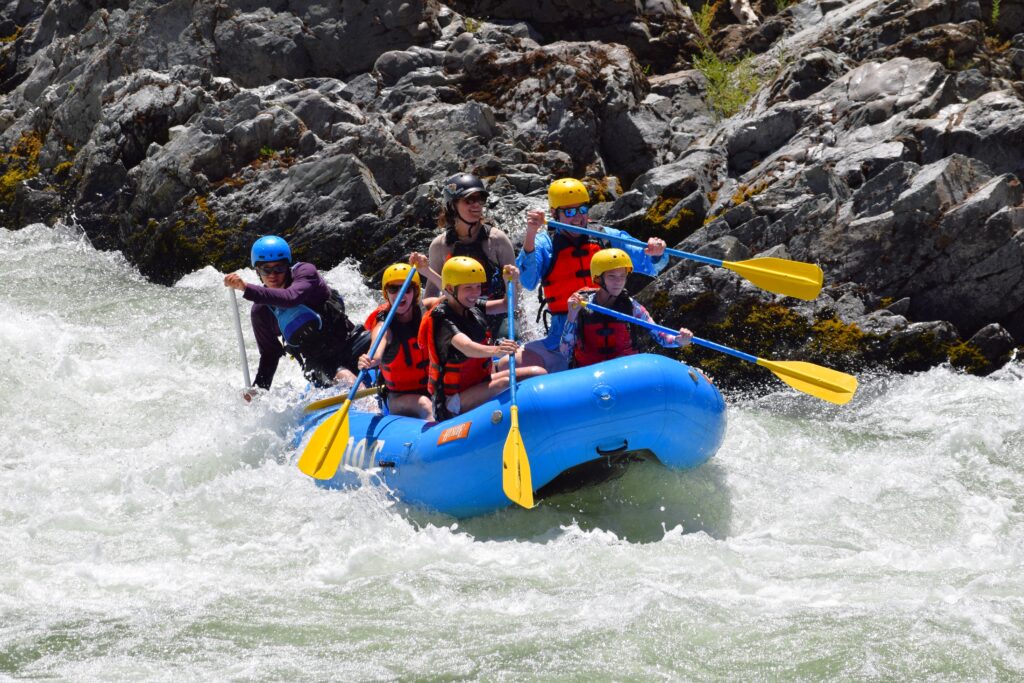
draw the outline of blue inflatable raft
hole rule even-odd
[[[716,387],[697,370],[664,356],[643,354],[620,358],[587,367],[520,381],[517,394],[520,433],[528,456],[537,498],[609,478],[626,461],[654,458],[671,469],[693,468],[709,459],[721,445],[726,425],[725,402]],[[502,449],[510,428],[510,392],[505,392],[490,401],[451,420],[437,423],[411,418],[350,410],[350,439],[336,477],[317,484],[329,488],[356,486],[368,479],[358,473],[371,467],[398,499],[461,518],[492,512],[511,505],[502,488]],[[337,406],[306,415],[296,439],[301,442],[336,410]]]

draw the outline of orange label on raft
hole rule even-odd
[[[471,422],[467,422],[446,429],[441,433],[436,444],[439,446],[452,441],[467,438],[470,430]]]

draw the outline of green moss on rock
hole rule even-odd
[[[831,367],[838,369],[849,369],[862,365],[873,350],[877,337],[863,332],[856,324],[846,323],[835,317],[817,321],[811,328],[810,338],[807,347],[810,357]]]
[[[965,341],[949,346],[948,351],[949,362],[952,366],[967,373],[977,375],[983,375],[992,371],[992,364],[977,346],[969,342]]]
[[[42,135],[35,131],[22,133],[18,140],[8,152],[0,153],[0,202],[7,208],[12,206],[17,188],[22,182],[39,174],[38,156],[43,143]]]
[[[169,284],[184,274],[198,269],[206,265],[212,265],[224,271],[234,270],[247,265],[246,255],[237,250],[238,236],[244,232],[246,225],[244,219],[240,224],[224,227],[205,196],[193,196],[178,214],[178,219],[171,218],[161,221],[150,218],[128,241],[128,249],[135,254],[143,273],[160,283]]]
[[[914,336],[903,336],[890,339],[886,347],[886,355],[881,363],[898,372],[920,372],[943,363],[948,359],[948,345],[944,343],[932,332],[924,332]]]

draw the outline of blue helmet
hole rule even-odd
[[[267,235],[259,238],[253,245],[251,251],[251,265],[255,266],[258,262],[285,260],[290,264],[292,260],[290,248],[288,244],[283,238],[273,235]]]

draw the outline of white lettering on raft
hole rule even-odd
[[[349,466],[360,469],[366,469],[374,465],[377,457],[383,449],[385,444],[384,440],[368,440],[364,438],[356,442],[354,437],[350,437],[341,461],[342,466]]]

